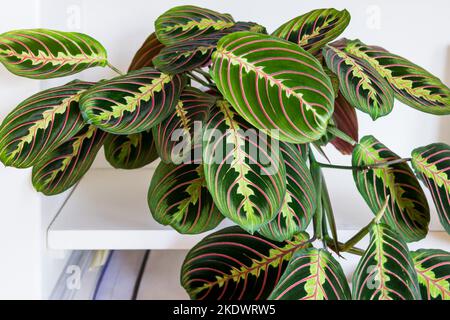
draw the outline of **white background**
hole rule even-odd
[[[19,2],[2,2],[0,13],[0,33],[13,29],[40,27],[87,33],[100,41],[108,50],[111,63],[123,70],[127,68],[132,57],[143,41],[154,29],[153,23],[157,16],[174,5],[193,4],[232,14],[235,20],[254,21],[266,26],[269,32],[290,18],[313,9],[325,7],[347,8],[353,17],[350,25],[343,35],[348,38],[359,38],[369,44],[375,44],[408,58],[438,76],[448,85],[450,81],[450,1],[443,0],[411,1],[376,0],[366,1],[304,1],[272,0],[246,1],[242,0],[214,1],[201,1],[87,0],[24,0]],[[46,264],[49,254],[45,252],[43,232],[62,198],[45,199],[33,191],[30,182],[30,171],[0,167],[0,283],[0,287],[9,288],[7,293],[0,291],[0,297],[23,296],[22,287],[28,287],[27,297],[39,297],[47,274],[51,271]],[[366,114],[358,113],[361,135],[372,134],[401,156],[409,156],[410,151],[415,147],[438,141],[450,143],[450,116],[438,117],[420,112],[396,102],[393,112],[388,116],[373,122]],[[325,170],[338,225],[349,228],[366,224],[373,215],[355,189],[350,171]],[[0,120],[21,101],[40,89],[70,81],[65,79],[38,82],[12,76],[0,65]],[[114,76],[110,70],[99,68],[83,72],[76,77],[87,80],[95,80]],[[341,156],[331,147],[326,150],[333,162],[347,165],[351,158]],[[108,166],[101,155],[95,162],[95,168]],[[433,213],[432,229],[439,229],[434,207],[430,202]]]

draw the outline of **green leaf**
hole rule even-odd
[[[174,112],[181,92],[185,84],[185,77],[180,75],[168,75],[151,68],[144,68],[109,80],[103,81],[92,87],[81,96],[80,106],[83,117],[90,124],[94,125],[107,132],[115,134],[131,134],[146,131],[158,124]]]
[[[207,35],[217,31],[225,29],[234,26],[234,19],[228,14],[223,14],[207,9],[189,5],[177,6],[167,11],[159,17],[155,22],[155,26],[156,34],[160,42],[165,45],[169,45]]]
[[[329,120],[333,112],[334,94],[331,82],[317,59],[293,43],[270,36],[248,32],[236,32],[224,37],[219,41],[218,46],[212,57],[213,63],[211,74],[219,90],[241,116],[257,128],[266,132],[283,141],[294,143],[305,143],[317,140],[324,134]]]
[[[156,169],[152,179],[148,194],[148,202],[150,210],[155,220],[164,225],[169,225],[179,232],[186,234],[198,234],[215,228],[224,218],[215,205],[211,196],[206,186],[203,169],[202,165],[188,164],[174,165],[161,162]]]
[[[372,225],[370,233],[370,243],[364,255],[359,262],[353,277],[352,283],[353,285],[352,293],[355,300],[420,300],[421,298],[416,271],[408,250],[406,243],[387,225],[381,223]]]
[[[61,86],[45,90],[30,97],[21,103],[10,113],[6,117],[3,121],[0,127],[0,160],[7,166],[11,166],[19,168],[24,168],[29,167],[35,164],[50,151],[60,144],[69,139],[79,131],[84,125],[79,109],[79,103],[80,95],[94,84],[76,80]]]
[[[378,47],[366,45],[357,39],[352,41],[347,41],[344,50],[349,53],[369,63],[382,76],[386,79],[393,89],[397,99],[406,104],[421,111],[433,114],[450,114],[450,89],[436,77],[424,69],[404,58],[386,51],[385,49]]]
[[[233,32],[253,30],[265,33],[265,28],[253,22],[237,22],[235,25],[229,28],[203,36],[170,45],[162,49],[160,53],[155,57],[153,61],[157,69],[163,72],[173,74],[185,72],[208,65],[211,61],[211,56],[216,47],[219,40],[225,35]]]
[[[427,234],[430,217],[429,209],[425,195],[418,181],[407,163],[399,163],[388,166],[371,168],[366,170],[353,170],[353,176],[356,184],[359,191],[375,215],[379,211],[388,196],[390,197],[388,208],[382,220],[392,227],[405,241],[410,242],[417,241],[424,238]],[[352,159],[352,165],[356,167],[378,164],[388,161],[392,161],[401,158],[372,136],[364,136],[356,146],[353,152]]]
[[[204,38],[195,38],[190,40],[177,43],[163,48],[153,61],[157,69],[170,74],[174,74],[186,72],[206,65],[210,62],[212,53],[215,49],[218,41],[222,35],[217,36],[207,36]]]
[[[114,168],[121,169],[135,169],[143,167],[157,159],[158,155],[151,131],[145,131],[140,133],[128,135],[118,135],[108,134],[104,144],[105,154],[106,159]]]
[[[291,242],[276,242],[267,240],[257,234],[251,235],[237,226],[226,228],[207,236],[188,253],[182,267],[181,274],[181,283],[192,299],[201,300],[263,300],[267,298],[279,280],[294,252],[310,245],[307,241],[307,234],[303,233],[296,236]]]
[[[330,7],[329,9],[318,9],[297,17],[287,22],[274,31],[272,35],[295,43],[311,53],[315,54],[327,43],[335,39],[343,32],[350,22],[350,13],[346,10],[339,11]]]
[[[275,300],[351,300],[351,295],[350,290],[344,273],[341,266],[332,255],[323,249],[307,248],[296,252],[290,261],[283,275],[268,299]]]
[[[30,29],[26,30],[16,30],[7,32],[0,35],[0,62],[11,72],[19,76],[35,79],[44,79],[67,76],[77,73],[91,67],[99,66],[103,67],[107,65],[107,54],[105,49],[98,41],[87,35],[73,32],[67,32],[45,29]]]
[[[89,169],[103,144],[106,134],[93,126],[86,125],[83,129],[74,136],[54,149],[32,168],[32,183],[36,190],[47,195],[55,195],[64,192],[77,183]]]
[[[418,277],[419,285],[422,297],[422,299],[431,300],[450,300],[450,253],[442,250],[432,249],[421,249],[410,253],[411,254]]]
[[[147,38],[142,45],[135,54],[129,67],[128,72],[140,69],[144,67],[153,67],[153,58],[158,55],[162,48],[164,48],[164,45],[160,43],[157,38],[155,33],[151,33]]]
[[[301,152],[297,146],[285,143],[280,143],[280,148],[286,167],[287,187],[286,194],[281,209],[275,218],[270,222],[262,227],[258,232],[265,237],[275,241],[291,240],[294,235],[306,230],[306,227],[310,224],[316,205],[316,192],[311,175]]]
[[[286,171],[282,156],[276,141],[250,127],[246,122],[231,110],[231,106],[225,101],[221,100],[216,103],[217,108],[212,109],[210,118],[204,129],[203,142],[203,161],[207,185],[219,210],[227,217],[249,232],[253,233],[276,216],[282,204],[286,191]]]
[[[423,181],[430,191],[441,222],[446,231],[450,234],[450,146],[443,143],[436,143],[421,147],[412,151],[412,164],[418,177]]]
[[[361,60],[352,55],[332,46],[327,45],[323,49],[323,55],[327,65],[339,78],[339,82],[340,92],[352,106],[370,115],[373,120],[391,113],[394,103],[394,92],[386,80],[369,64],[363,60]]]
[[[179,101],[176,107],[175,112],[152,129],[157,149],[162,161],[169,163],[170,162],[177,164],[181,163],[190,153],[194,146],[201,144],[202,138],[202,128],[209,116],[210,109],[214,104],[217,98],[213,96],[203,92],[196,88],[192,87],[186,87],[182,93]]]

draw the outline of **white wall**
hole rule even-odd
[[[251,20],[264,25],[271,31],[288,19],[315,8],[325,7],[348,8],[352,16],[351,24],[342,36],[350,38],[359,38],[370,44],[377,44],[408,58],[450,83],[450,39],[448,33],[450,29],[450,2],[436,0],[398,1],[386,0],[354,1],[348,0],[322,1],[258,0],[198,1],[98,0],[94,1],[72,0],[29,0],[27,1],[2,3],[0,33],[11,29],[34,27],[40,24],[42,27],[85,32],[100,40],[109,51],[110,61],[125,71],[135,51],[149,33],[153,31],[153,23],[157,16],[172,6],[190,3],[233,14],[236,20]],[[0,297],[10,297],[23,296],[22,288],[29,288],[26,297],[42,297],[41,284],[49,282],[41,277],[42,268],[53,268],[52,264],[45,264],[43,231],[54,213],[55,201],[41,198],[31,188],[29,171],[0,168],[0,247],[2,254],[0,264]],[[367,115],[359,113],[361,135],[373,134],[402,156],[407,156],[414,147],[436,141],[450,142],[450,116],[438,117],[422,113],[396,102],[395,110],[388,116],[373,123]],[[326,170],[326,174],[339,226],[365,225],[372,215],[355,188],[349,171]],[[39,89],[67,82],[69,78],[41,82],[13,77],[0,66],[0,120],[19,102]],[[86,71],[76,77],[88,80],[96,80],[114,75],[110,70],[101,68]],[[345,164],[351,159],[338,155],[331,146],[327,151],[334,162]],[[95,164],[96,168],[108,166],[100,156]],[[433,228],[438,226],[434,213]]]

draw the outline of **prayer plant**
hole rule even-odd
[[[407,244],[427,237],[430,211],[420,180],[431,193],[443,228],[450,233],[450,146],[443,143],[420,146],[407,158],[401,158],[373,136],[358,138],[357,109],[375,120],[392,112],[395,99],[420,111],[437,115],[450,115],[450,89],[436,77],[405,58],[359,40],[337,39],[351,21],[348,10],[318,9],[294,18],[269,34],[264,26],[251,22],[235,21],[231,15],[193,6],[179,6],[169,10],[156,19],[155,30],[137,52],[127,72],[123,73],[109,63],[105,49],[96,39],[84,34],[43,29],[15,30],[0,35],[0,62],[15,75],[35,79],[46,79],[73,75],[88,68],[108,66],[119,74],[115,78],[91,82],[77,80],[37,93],[22,102],[4,118],[0,128],[0,159],[7,166],[32,169],[32,182],[36,190],[48,195],[58,194],[74,186],[84,175],[103,145],[107,160],[117,169],[137,169],[161,158],[150,183],[148,202],[153,219],[184,234],[198,234],[215,229],[226,217],[230,226],[209,234],[188,253],[181,270],[181,284],[194,299],[450,299],[450,253],[429,248],[410,252]],[[375,217],[348,242],[340,242],[322,167],[349,169],[358,189]],[[318,162],[316,157],[328,142],[353,159],[350,167]],[[353,275],[351,290],[338,260],[342,253],[361,255],[360,261]],[[370,241],[367,248],[355,247],[369,233]]]

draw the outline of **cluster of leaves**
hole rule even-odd
[[[450,114],[450,90],[435,76],[404,58],[358,40],[336,39],[351,21],[347,10],[318,9],[292,19],[270,34],[258,23],[236,21],[229,15],[193,6],[181,6],[168,10],[156,20],[155,29],[135,55],[127,73],[94,83],[78,80],[35,94],[18,105],[3,121],[0,127],[0,159],[5,165],[20,168],[32,167],[32,181],[35,188],[47,195],[59,194],[76,184],[88,170],[101,147],[113,167],[123,169],[140,168],[160,158],[149,188],[148,204],[155,220],[186,234],[197,234],[214,229],[225,217],[237,224],[207,236],[188,253],[181,272],[182,284],[193,299],[450,299],[450,254],[440,250],[425,249],[410,252],[406,243],[421,240],[427,235],[430,215],[426,197],[418,179],[422,180],[432,194],[442,225],[450,234],[450,146],[440,143],[416,148],[409,159],[402,159],[373,136],[365,136],[358,141],[357,109],[375,119],[390,114],[396,99],[421,111],[439,115]],[[0,36],[0,62],[13,74],[34,79],[45,79],[71,75],[95,66],[110,66],[105,49],[98,41],[84,34],[43,29],[9,31]],[[357,188],[376,217],[346,243],[339,243],[331,204],[321,166],[338,167],[317,162],[313,152],[330,142],[344,154],[352,154],[352,171]],[[340,265],[330,251],[363,255],[353,276],[351,291]],[[365,251],[354,247],[369,232],[371,242]],[[313,222],[314,237],[310,238],[305,230]],[[313,248],[314,240],[322,240],[324,248]],[[182,132],[178,140],[174,139],[174,132]],[[221,161],[214,161],[217,154],[222,154]],[[252,148],[257,151],[257,157],[252,157]]]

